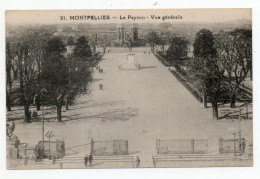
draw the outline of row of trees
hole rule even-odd
[[[93,34],[88,35],[87,39],[88,43],[88,44],[91,48],[91,49],[94,54],[96,53],[96,49],[97,47],[101,47],[102,48],[104,53],[106,52],[106,48],[110,45],[113,40],[112,37],[106,34],[100,35],[102,34],[91,33]],[[69,45],[77,45],[74,38],[71,36],[69,37],[68,38],[66,44]]]
[[[9,38],[7,39],[6,48],[6,64],[7,100],[7,110],[10,111],[12,102],[11,98],[18,95],[18,99],[24,107],[25,118],[25,122],[30,122],[31,117],[30,110],[30,106],[34,101],[38,111],[43,103],[56,105],[57,111],[57,120],[62,122],[61,109],[64,103],[69,98],[74,98],[77,94],[87,90],[88,85],[91,81],[92,77],[91,72],[91,67],[93,64],[92,51],[88,41],[84,36],[78,38],[72,55],[66,56],[66,48],[64,42],[58,37],[54,37],[46,29],[35,28],[26,30],[22,36]],[[15,81],[20,86],[16,91],[11,88]]]
[[[228,32],[221,31],[214,35],[209,29],[201,29],[197,34],[193,45],[194,49],[193,53],[195,58],[187,61],[188,70],[186,73],[191,80],[203,95],[204,99],[204,106],[207,107],[208,98],[212,104],[213,112],[213,118],[218,120],[218,105],[219,99],[228,95],[230,100],[230,107],[235,107],[236,97],[239,87],[249,75],[252,81],[252,30],[238,29]],[[172,36],[169,34],[162,33],[150,32],[147,36],[147,40],[151,47],[151,51],[154,52],[155,46],[158,45],[161,47],[161,51],[164,52],[164,48],[166,44],[169,45],[165,56],[170,64],[174,64],[178,66],[178,63],[184,59],[187,59],[188,48],[190,43],[186,38],[177,36]]]
[[[163,32],[158,35],[155,31],[151,31],[153,32],[148,33],[147,37],[147,41],[150,45],[151,47],[151,51],[154,52],[154,50],[157,45],[160,46],[162,54],[163,53],[165,52],[165,46],[168,45],[169,45],[169,47],[166,52],[167,58],[167,59],[170,63],[175,61],[178,60],[182,59],[187,56],[188,50],[189,41],[183,37],[175,36],[171,36],[173,35],[169,32]]]
[[[212,105],[214,119],[219,119],[218,114],[218,106],[219,98],[224,95],[229,94],[230,98],[230,107],[235,107],[236,95],[240,85],[249,75],[250,71],[252,76],[252,30],[238,29],[228,32],[221,31],[217,34],[214,35],[212,32],[206,29],[202,29],[196,34],[196,38],[194,44],[194,59],[190,65],[189,72],[194,78],[195,84],[203,91],[204,95],[204,104],[206,108],[208,98]]]

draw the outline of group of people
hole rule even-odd
[[[100,68],[100,66],[97,66],[96,69],[97,69],[99,73],[103,73],[103,68]],[[103,84],[99,84],[99,89],[102,90],[103,90]]]
[[[92,165],[93,157],[91,153],[90,152],[89,157],[87,154],[84,158],[84,164],[87,168],[88,166],[88,161],[89,163],[90,168]]]
[[[99,73],[103,73],[103,68],[100,68],[100,66],[97,66],[96,69],[97,69]]]

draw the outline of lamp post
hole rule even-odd
[[[42,141],[43,147],[42,145],[44,151],[44,112],[43,97],[45,92],[46,94],[46,90],[44,87],[41,91],[42,101],[41,99],[42,105]]]
[[[239,132],[238,130],[239,134],[239,147],[241,150],[241,109],[239,105]]]

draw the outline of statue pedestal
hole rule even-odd
[[[141,67],[139,63],[137,63],[134,57],[135,54],[133,53],[129,53],[131,54],[127,54],[127,62],[123,64],[119,65],[119,69],[122,70],[140,70],[140,66]]]

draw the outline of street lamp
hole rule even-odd
[[[240,133],[236,130],[235,126],[234,128],[231,128],[227,131],[231,132],[229,133],[233,135],[234,149],[234,155],[235,157],[237,152],[236,147],[236,137],[237,133]]]
[[[241,109],[239,105],[239,132],[238,130],[239,136],[239,147],[241,150]]]
[[[48,91],[44,88],[41,90],[41,94],[42,100],[41,99],[42,105],[42,141],[43,147],[42,145],[43,148],[42,149],[44,150],[44,111],[43,98],[44,94]]]

